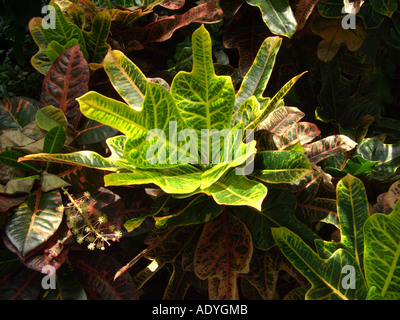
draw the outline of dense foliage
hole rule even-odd
[[[73,0],[29,1],[24,12],[10,0],[0,1],[0,52],[3,61],[0,67],[0,228],[3,234],[0,246],[0,298],[5,299],[95,299],[99,300],[160,299],[334,300],[400,299],[400,208],[399,199],[400,133],[399,95],[400,13],[399,1],[295,0],[197,0]]]

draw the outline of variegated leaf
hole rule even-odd
[[[249,265],[253,251],[251,236],[245,225],[237,218],[228,212],[224,211],[219,217],[205,224],[204,228],[196,248],[194,266],[196,275],[201,279],[208,279],[210,288],[209,295],[217,299],[229,300],[238,298],[237,275],[249,272]]]
[[[352,140],[344,135],[333,135],[309,144],[305,146],[305,153],[309,159],[311,163],[317,163],[329,157],[338,155],[342,153],[353,149],[357,144],[357,143]]]
[[[214,70],[212,59],[211,46],[211,39],[209,34],[205,28],[202,26],[194,32],[192,37],[193,59],[193,70],[189,73],[181,71],[174,77],[171,87],[171,94],[182,117],[188,127],[194,129],[200,137],[202,129],[207,130],[217,129],[222,130],[229,127],[235,99],[235,92],[230,77],[226,76],[216,76]]]

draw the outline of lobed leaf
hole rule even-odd
[[[83,38],[85,39],[85,43],[89,56],[90,62],[95,63],[101,63],[110,48],[110,47],[106,41],[108,37],[110,30],[111,22],[111,18],[107,11],[103,10],[97,14],[92,23],[92,27],[90,32],[83,31]]]
[[[236,282],[238,274],[249,272],[249,265],[253,250],[251,236],[245,225],[236,217],[224,211],[219,217],[205,224],[203,231],[196,247],[194,261],[194,269],[197,276],[201,279],[208,279],[209,282],[217,280],[217,286],[209,286],[209,296],[220,299],[229,300],[238,298],[238,290]]]
[[[312,288],[306,293],[306,299],[353,300],[358,299],[362,300],[366,298],[367,292],[366,284],[361,271],[353,256],[344,249],[337,249],[329,259],[322,259],[308,246],[303,242],[299,236],[285,228],[283,227],[271,230],[274,238],[282,252],[299,272],[311,282]],[[347,265],[353,266],[355,273],[351,283],[356,282],[355,289],[350,286],[345,288],[342,284],[345,273],[342,273],[343,267]]]
[[[230,77],[226,76],[216,76],[214,72],[211,49],[211,39],[209,34],[205,28],[202,26],[192,34],[193,62],[193,68],[191,73],[180,71],[174,78],[171,87],[171,94],[180,113],[187,126],[195,130],[200,135],[202,129],[213,129],[222,130],[229,127],[230,121],[235,99],[235,92]]]

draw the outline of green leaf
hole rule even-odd
[[[325,159],[330,157],[339,155],[345,152],[353,149],[357,144],[356,142],[344,135],[334,135],[332,136],[326,137],[305,146],[305,154],[309,159],[311,163],[317,163]]]
[[[398,4],[396,0],[372,0],[370,1],[375,11],[379,12],[379,13],[388,17],[391,18],[394,12],[397,10]]]
[[[40,170],[36,169],[32,164],[28,163],[18,162],[18,159],[24,156],[23,154],[14,150],[7,150],[0,153],[0,162],[10,167],[15,168],[21,170],[28,171],[33,170],[37,172],[40,172]]]
[[[304,154],[293,151],[264,151],[256,154],[254,167],[254,171],[251,175],[265,182],[272,183],[289,183],[297,181],[313,171],[310,162]]]
[[[110,47],[106,41],[108,37],[110,31],[111,23],[111,18],[109,14],[105,9],[97,14],[92,24],[92,28],[90,32],[83,31],[83,36],[85,40],[87,50],[90,58],[90,62],[97,63],[101,63],[110,48]]]
[[[110,50],[107,54],[104,60],[104,68],[112,84],[116,90],[128,105],[135,110],[141,110],[146,90],[147,80],[145,76],[137,66],[120,51],[116,50]]]
[[[251,206],[260,211],[262,203],[267,193],[267,188],[262,184],[248,179],[243,175],[237,175],[235,169],[231,168],[220,178],[209,187],[201,191],[212,196],[217,203],[221,205],[247,206]]]
[[[229,127],[235,99],[235,92],[230,76],[215,76],[211,48],[211,39],[209,34],[203,25],[192,34],[193,64],[193,70],[189,73],[181,71],[175,76],[172,82],[171,89],[171,94],[182,117],[188,128],[192,128],[200,135],[202,129],[213,129],[222,130]]]
[[[65,18],[63,13],[58,5],[52,0],[49,5],[53,6],[55,9],[55,20],[56,26],[54,29],[52,28],[43,29],[44,36],[48,44],[54,40],[60,44],[64,46],[73,39],[77,39],[81,50],[86,60],[88,60],[88,54],[86,48],[84,39],[81,30],[75,25],[68,22]]]
[[[39,50],[36,54],[32,56],[31,61],[32,66],[39,72],[45,76],[52,65],[52,62],[46,54],[45,52],[47,48],[47,42],[44,34],[44,30],[42,26],[42,17],[35,17],[30,20],[28,25],[30,33],[37,46],[39,47]]]
[[[59,126],[61,125],[65,130],[67,127],[67,120],[65,116],[63,111],[60,109],[51,105],[47,106],[39,109],[36,114],[35,116],[35,120],[37,124],[40,128],[44,130],[49,131],[54,128]]]
[[[296,210],[296,216],[302,221],[308,225],[311,225],[314,221],[319,221],[331,224],[340,229],[337,213],[337,209],[336,200],[324,198],[316,198],[311,201],[306,203],[298,203]]]
[[[67,49],[71,48],[79,43],[77,39],[72,39],[64,46],[65,45],[61,45],[56,41],[54,40],[49,43],[45,51],[45,53],[51,61],[52,65],[62,53]]]
[[[251,128],[255,128],[274,110],[278,108],[284,97],[291,89],[297,81],[305,72],[302,73],[294,77],[285,84],[271,99],[265,102],[264,107],[262,107],[262,110],[255,120],[246,127],[246,129]]]
[[[52,154],[60,152],[61,149],[65,142],[66,137],[66,133],[61,125],[58,126],[53,128],[49,130],[45,137],[43,148],[43,152],[46,153],[50,153]]]
[[[240,106],[234,113],[232,116],[231,123],[231,128],[240,123],[243,123],[245,127],[250,123],[256,118],[260,111],[260,105],[255,96],[250,96],[248,99],[243,102]],[[236,101],[238,101],[238,98],[236,98]]]
[[[235,128],[231,130],[231,137],[233,137],[233,141],[231,145],[228,143],[222,147],[220,158],[224,161],[219,161],[210,168],[205,171],[202,175],[200,188],[204,189],[210,186],[222,176],[228,169],[242,165],[245,161],[249,162],[249,158],[253,158],[253,157],[256,152],[256,141],[253,140],[246,144],[242,143],[242,136],[239,134],[235,136]],[[225,150],[231,146],[231,152]],[[235,171],[239,174],[239,168]]]
[[[239,219],[241,219],[246,225],[252,235],[254,246],[262,250],[268,250],[276,244],[272,236],[271,228],[281,227],[285,227],[299,235],[311,246],[314,247],[314,241],[319,238],[317,234],[314,233],[294,215],[296,207],[296,199],[289,191],[277,188],[268,188],[268,194],[263,202],[261,212],[257,211],[253,208],[247,206],[239,207],[234,207],[233,210]]]
[[[354,256],[360,268],[363,268],[364,244],[364,240],[363,227],[365,222],[369,216],[369,205],[365,189],[363,183],[358,179],[348,174],[346,177],[340,180],[337,186],[337,210],[339,219],[341,236],[341,242],[346,250]]]
[[[234,106],[236,112],[244,102],[254,95],[258,101],[266,99],[262,97],[262,96],[270,78],[275,62],[276,56],[279,50],[282,40],[280,37],[268,37],[263,42],[249,70],[244,78],[238,91],[236,94],[235,107]]]
[[[78,4],[74,3],[70,3],[69,7],[68,5],[67,11],[64,14],[67,20],[72,24],[73,24],[77,25],[80,29],[84,29],[86,21],[85,20],[85,13],[83,8]]]
[[[246,0],[247,3],[254,6],[258,6],[260,8],[262,15],[264,21],[272,33],[285,36],[291,38],[295,31],[297,27],[297,23],[295,17],[287,0]]]
[[[382,296],[385,300],[400,300],[400,236],[400,204],[399,200],[391,214],[387,215],[379,213],[373,215],[365,222],[364,229],[365,248],[364,259],[365,276],[369,287],[375,286],[378,294]]]
[[[393,144],[385,144],[380,141],[376,139],[367,139],[362,142],[356,149],[356,155],[360,155],[365,159],[371,161],[375,161],[377,162],[368,176],[369,177],[374,179],[383,180],[388,178],[394,174],[400,165],[400,142]]]
[[[185,225],[205,223],[215,218],[223,211],[224,207],[217,204],[208,196],[200,195],[194,199],[186,206],[182,209],[177,212],[171,212],[169,215],[161,217],[155,217],[156,224],[155,224],[157,228],[170,228],[174,226],[180,226]]]
[[[191,165],[183,165],[166,169],[161,170],[157,169],[142,169],[127,173],[112,173],[104,176],[105,186],[138,185],[154,183],[167,193],[171,193],[184,194],[194,192],[199,186],[202,172]]]
[[[107,158],[105,158],[93,151],[81,151],[73,152],[66,154],[53,154],[43,153],[28,155],[20,159],[20,161],[34,160],[41,161],[50,161],[63,164],[75,165],[82,166],[99,169],[101,170],[114,171],[121,169],[120,165],[116,162],[121,159],[124,146],[126,140],[126,136],[118,136],[107,139],[106,142],[112,154]]]
[[[160,166],[169,167],[177,165],[177,146],[178,142],[174,140],[174,135],[181,131],[183,124],[171,96],[167,90],[157,83],[148,82],[142,111],[136,111],[124,103],[101,95],[96,92],[90,92],[77,99],[79,102],[81,110],[86,117],[117,129],[126,135],[128,139],[125,146],[124,155],[131,163],[138,167],[143,167]],[[172,128],[174,123],[177,128]],[[156,156],[155,150],[159,151]]]
[[[280,249],[298,271],[302,273],[308,280],[312,284],[312,288],[306,293],[306,299],[353,300],[358,299],[362,300],[366,298],[367,292],[367,288],[361,271],[353,256],[344,249],[339,249],[328,259],[322,259],[308,246],[303,241],[299,236],[286,228],[282,227],[272,229],[272,234]],[[354,279],[349,283],[343,278],[347,275],[343,271],[346,265],[354,267]],[[355,281],[355,289],[350,287]],[[343,282],[350,286],[343,287]]]
[[[62,205],[61,194],[57,191],[43,193],[40,189],[36,189],[36,191],[30,194],[26,202],[20,205],[11,217],[5,228],[6,234],[8,238],[22,256],[24,257],[51,237],[55,233],[61,222],[63,215],[63,210],[59,210],[59,206]]]

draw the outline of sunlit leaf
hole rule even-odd
[[[341,154],[347,151],[351,150],[356,147],[357,143],[356,143],[345,135],[336,135],[332,136],[326,137],[314,142],[313,142],[305,146],[305,153],[311,163],[317,163],[329,157]]]
[[[322,259],[308,246],[303,241],[299,236],[283,227],[271,230],[275,240],[283,253],[299,272],[311,282],[312,288],[306,293],[306,299],[343,300],[365,299],[367,292],[366,284],[361,271],[353,256],[344,249],[340,249],[334,252],[332,256],[328,259]],[[354,267],[354,277],[351,282],[355,282],[356,286],[352,289],[350,285],[346,288],[342,285],[343,279],[346,273],[342,273],[343,268],[346,264]]]
[[[386,300],[399,300],[399,285],[400,259],[400,241],[399,237],[400,231],[400,218],[399,214],[400,210],[400,203],[397,203],[392,213],[388,215],[380,213],[375,214],[368,218],[364,226],[365,250],[364,258],[365,272],[367,282],[370,287],[375,286],[378,293]]]

